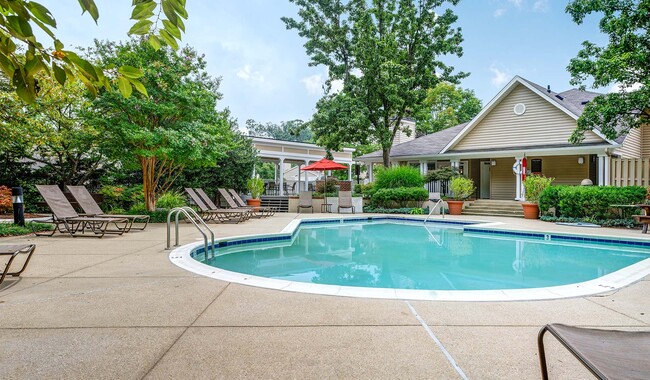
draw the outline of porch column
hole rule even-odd
[[[422,175],[426,175],[427,173],[427,162],[425,161],[420,161],[420,172]]]
[[[374,163],[371,162],[367,164],[367,170],[368,178],[369,182],[374,182],[374,178],[373,169]]]
[[[302,184],[303,190],[306,191],[308,190],[308,174],[306,171],[304,178],[304,180]],[[310,161],[306,160],[304,161],[304,165],[308,165]],[[299,189],[301,184],[299,182]]]
[[[596,157],[598,157],[597,168],[597,185],[600,186],[605,186],[604,170],[605,162],[606,155],[600,155],[600,154]]]
[[[609,186],[610,184],[610,157],[606,155],[604,158],[604,184],[605,186]]]
[[[348,166],[348,181],[352,181],[352,163],[349,163]]]
[[[279,190],[279,194],[280,196],[284,196],[284,171],[284,158],[280,158],[279,168],[280,180],[279,185],[280,189]]]
[[[515,157],[515,163],[513,166],[513,171],[516,177],[515,200],[520,201],[524,201],[523,190],[522,192],[523,187],[522,178],[522,161],[523,157]]]
[[[278,183],[277,182],[277,178],[278,164],[274,163],[274,182]]]

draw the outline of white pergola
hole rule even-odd
[[[303,176],[300,168],[304,165],[308,165],[325,157],[326,153],[325,149],[315,144],[289,141],[258,137],[251,137],[254,146],[258,152],[258,157],[263,161],[276,163],[276,174],[279,166],[281,170],[286,163],[299,165],[299,175],[298,182],[304,190],[307,190],[307,175]],[[348,166],[348,180],[352,179],[353,152],[356,150],[352,148],[343,148],[342,151],[332,153],[333,161]],[[284,195],[284,177],[280,169],[279,195]]]

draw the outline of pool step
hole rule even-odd
[[[483,200],[478,200],[466,206],[463,210],[463,214],[468,215],[497,216],[514,217],[523,218],[523,210],[520,202],[514,201]]]

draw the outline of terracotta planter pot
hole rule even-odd
[[[538,219],[539,217],[539,209],[538,204],[534,203],[530,203],[524,202],[526,203],[522,203],[522,205],[524,213],[524,218],[527,219]]]
[[[461,215],[464,202],[465,201],[459,200],[447,200],[447,202],[449,210],[449,214],[452,215]]]
[[[247,199],[247,205],[251,206],[252,207],[260,207],[261,205],[261,199]]]

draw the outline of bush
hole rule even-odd
[[[11,223],[0,223],[0,237],[15,236],[31,234],[31,233],[45,231],[50,231],[54,229],[54,225],[52,224],[41,223],[31,222],[26,222],[24,227]]]
[[[371,198],[371,202],[374,207],[391,208],[402,208],[410,206],[419,207],[421,202],[427,200],[429,195],[427,190],[422,187],[402,187],[393,189],[390,188],[378,189]]]
[[[393,214],[427,214],[429,209],[423,209],[418,207],[414,208],[378,208],[370,206],[366,206],[363,210],[364,213],[370,213]]]
[[[464,200],[468,198],[473,195],[476,189],[472,180],[464,177],[459,176],[452,179],[450,183],[450,189],[453,195],[453,198],[459,200]]]
[[[551,208],[555,208],[555,215],[560,217],[579,218],[610,219],[616,219],[620,216],[611,205],[625,205],[636,204],[644,202],[646,198],[646,188],[638,186],[619,187],[589,186],[551,186],[544,190],[541,195],[539,204],[540,210],[544,213],[548,212]]]
[[[336,184],[337,180],[334,178],[329,177],[326,181],[319,181],[317,182],[316,191],[315,193],[320,193],[322,196],[323,192],[328,194],[332,193],[336,194]]]
[[[574,223],[583,222],[596,224],[600,225],[604,227],[615,227],[636,228],[637,224],[634,219],[630,218],[605,219],[585,218],[559,217],[553,216],[542,216],[539,220],[556,223],[554,222]]]
[[[247,188],[250,193],[251,193],[251,197],[254,199],[260,199],[261,196],[264,192],[265,188],[265,184],[263,179],[258,176],[257,177],[249,178],[247,181]]]
[[[544,176],[534,175],[530,175],[525,178],[524,182],[525,190],[525,197],[527,202],[538,203],[541,193],[547,188],[548,188],[555,179],[556,178],[548,178]]]
[[[0,213],[8,213],[13,210],[12,197],[12,191],[9,187],[5,186],[0,186]]]
[[[156,207],[159,208],[170,209],[178,207],[182,207],[186,205],[186,201],[184,195],[175,191],[169,191],[164,193],[160,196],[156,202]]]
[[[128,187],[122,186],[105,185],[99,190],[99,194],[103,195],[104,198],[103,203],[104,209],[109,211],[117,209],[128,209],[134,205],[135,203],[144,202],[144,194],[142,185],[137,185]]]
[[[443,167],[429,172],[426,177],[426,182],[439,181],[448,181],[456,177],[461,176],[458,170],[450,166],[448,167]]]
[[[394,189],[404,187],[408,188],[423,187],[424,183],[424,179],[419,170],[410,166],[400,166],[378,171],[376,174],[375,187],[378,189]]]
[[[158,208],[154,211],[148,211],[146,208],[144,203],[137,203],[127,211],[127,214],[134,215],[150,215],[150,223],[166,223],[168,214],[171,209],[163,208]],[[186,219],[182,213],[179,216],[179,220]]]
[[[375,188],[374,183],[369,183],[367,184],[359,184],[355,185],[354,190],[354,196],[360,196],[366,198],[370,198],[375,191]]]

